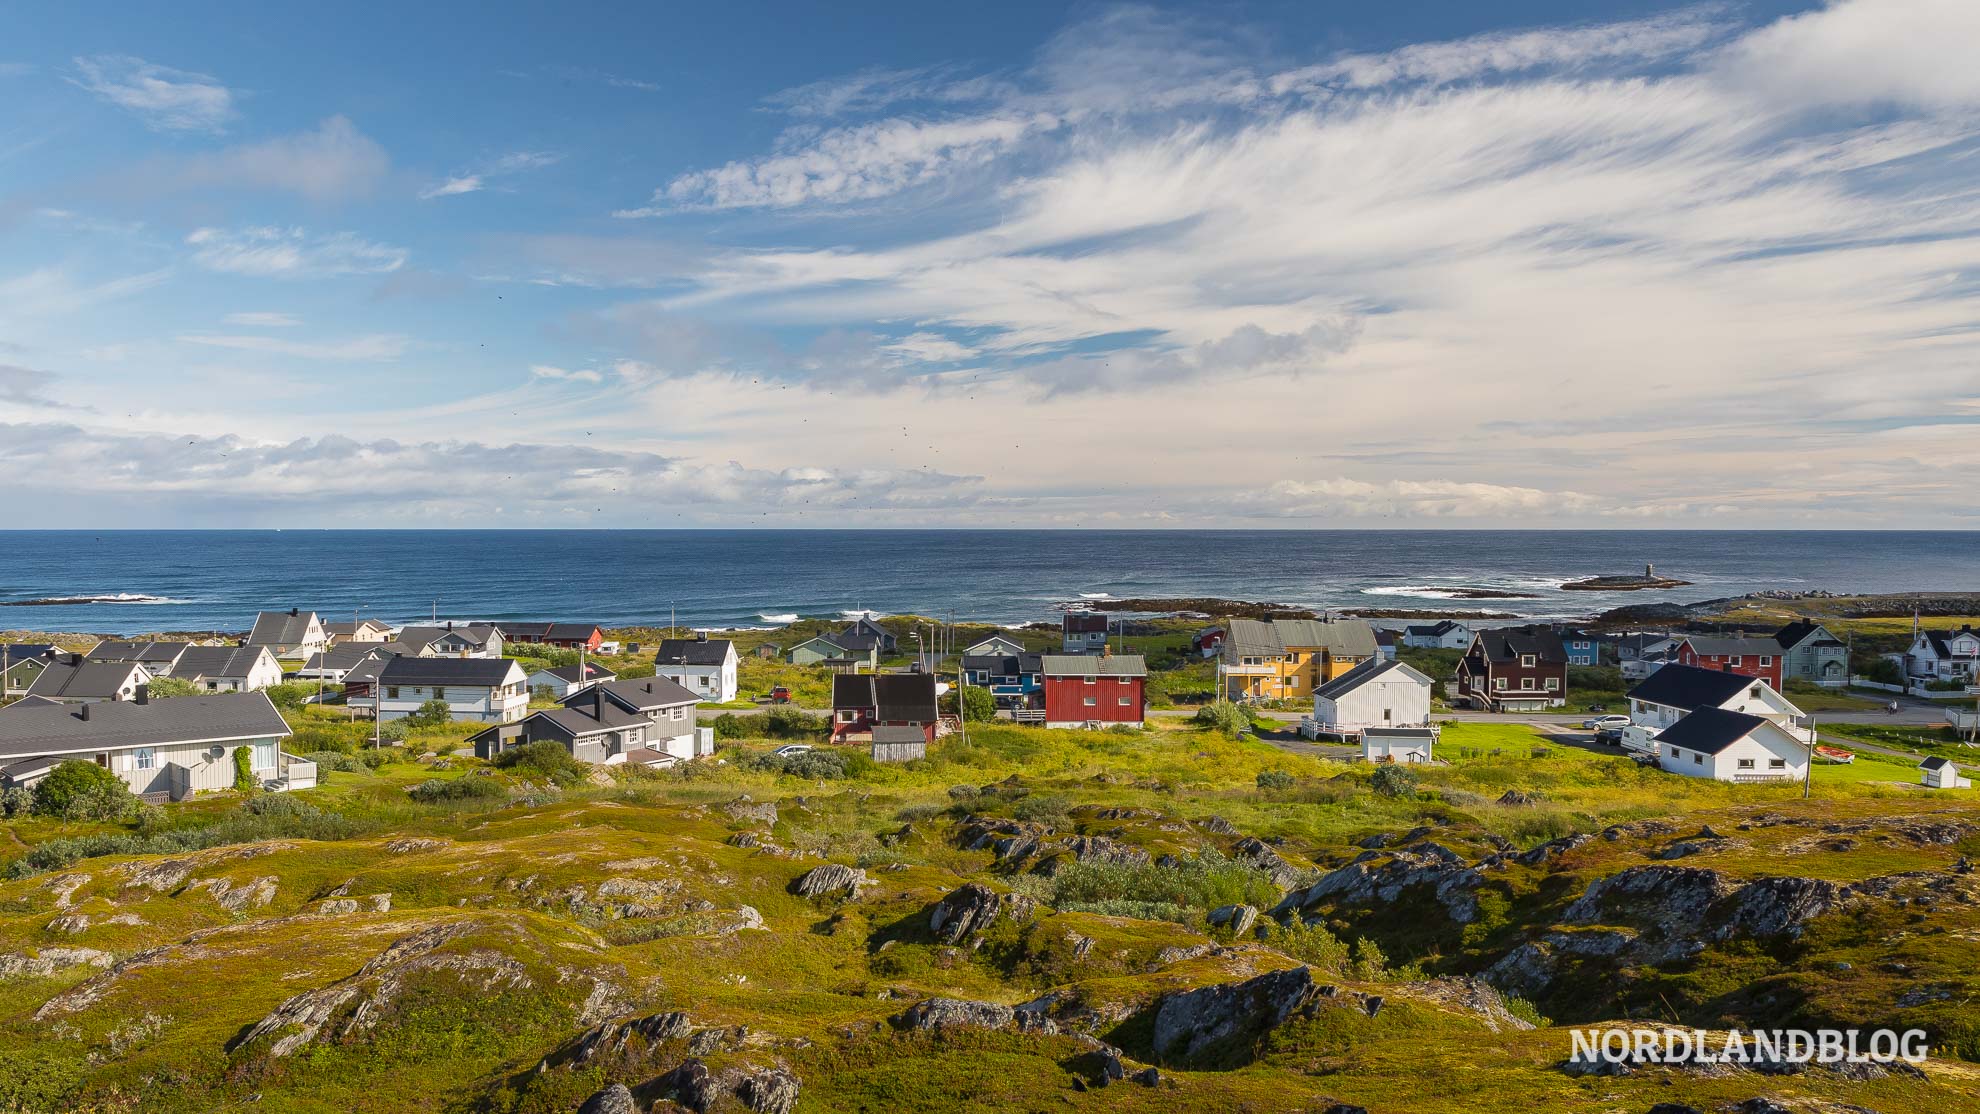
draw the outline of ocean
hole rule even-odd
[[[703,627],[772,627],[803,617],[838,617],[864,610],[1009,624],[1052,619],[1055,605],[1097,598],[1212,596],[1324,608],[1380,607],[1499,612],[1538,618],[1581,617],[1624,602],[1693,601],[1771,589],[1859,592],[1980,590],[1980,532],[1477,531],[1380,530],[1350,531],[355,531],[0,531],[0,629],[130,634],[168,630],[246,630],[257,610],[302,607],[337,619],[359,614],[391,621],[531,619],[585,621],[617,626],[678,623]],[[1596,575],[1641,572],[1646,563],[1692,586],[1665,592],[1563,592],[1563,581]],[[1474,600],[1452,598],[1460,587],[1511,591],[1530,598]],[[87,596],[118,602],[18,605],[20,601]]]

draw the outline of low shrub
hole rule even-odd
[[[1416,772],[1407,766],[1386,764],[1378,767],[1371,779],[1371,786],[1376,793],[1386,797],[1402,799],[1413,799],[1417,793],[1420,780]]]
[[[1267,873],[1206,848],[1196,855],[1167,864],[1072,863],[1053,875],[1055,907],[1119,901],[1174,905],[1201,910],[1242,903],[1269,909],[1283,894]]]
[[[451,779],[430,779],[413,786],[407,793],[413,800],[426,804],[454,801],[485,800],[508,797],[507,790],[494,779],[483,777],[463,777]]]
[[[824,717],[806,713],[798,709],[789,707],[774,707],[762,715],[762,731],[765,737],[776,738],[799,738],[821,736],[828,730],[828,724]]]
[[[1261,790],[1289,790],[1297,783],[1295,777],[1286,771],[1267,770],[1258,773],[1255,779],[1256,787]]]
[[[1222,734],[1234,738],[1253,724],[1250,713],[1240,705],[1229,701],[1220,701],[1201,707],[1191,719],[1193,724],[1215,730]]]
[[[436,727],[452,721],[451,710],[447,701],[435,698],[424,702],[413,712],[402,718],[412,727]]]
[[[137,809],[139,802],[122,779],[92,762],[69,760],[59,764],[35,785],[32,798],[32,811],[37,814],[71,820],[95,820],[118,821],[128,819]]]
[[[52,840],[39,845],[5,865],[5,878],[17,879],[67,867],[80,860],[107,855],[173,854],[277,838],[298,838],[327,841],[350,838],[370,831],[370,826],[339,813],[322,810],[287,794],[271,794],[252,798],[208,826],[156,830],[155,817],[145,817],[138,832],[115,832]]]
[[[359,773],[367,768],[357,756],[342,751],[330,750],[328,751],[312,751],[299,756],[304,760],[316,764],[320,773],[328,771]]]
[[[586,764],[573,756],[562,744],[548,739],[501,751],[491,762],[497,767],[521,774],[529,774],[545,778],[561,786],[568,786],[584,780],[589,772]]]

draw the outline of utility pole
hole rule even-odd
[[[1818,737],[1815,724],[1815,717],[1810,714],[1808,725],[1808,758],[1805,769],[1804,782],[1804,799],[1808,799],[1811,793],[1812,779],[1812,771],[1815,761],[1816,753],[1815,748]]]

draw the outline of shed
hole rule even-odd
[[[1375,763],[1386,761],[1401,764],[1420,764],[1432,761],[1436,730],[1428,727],[1399,728],[1395,727],[1369,727],[1362,731],[1362,758]]]
[[[1935,756],[1926,759],[1920,764],[1921,776],[1921,784],[1927,788],[1942,789],[1962,789],[1971,787],[1971,781],[1960,774],[1959,767],[1947,758]]]
[[[918,727],[880,725],[873,728],[871,750],[871,757],[876,762],[904,762],[926,757],[927,741],[924,731]]]

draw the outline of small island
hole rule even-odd
[[[1687,586],[1692,582],[1656,575],[1652,564],[1646,564],[1643,575],[1625,574],[1597,576],[1563,583],[1560,588],[1565,591],[1629,591],[1665,589]]]

